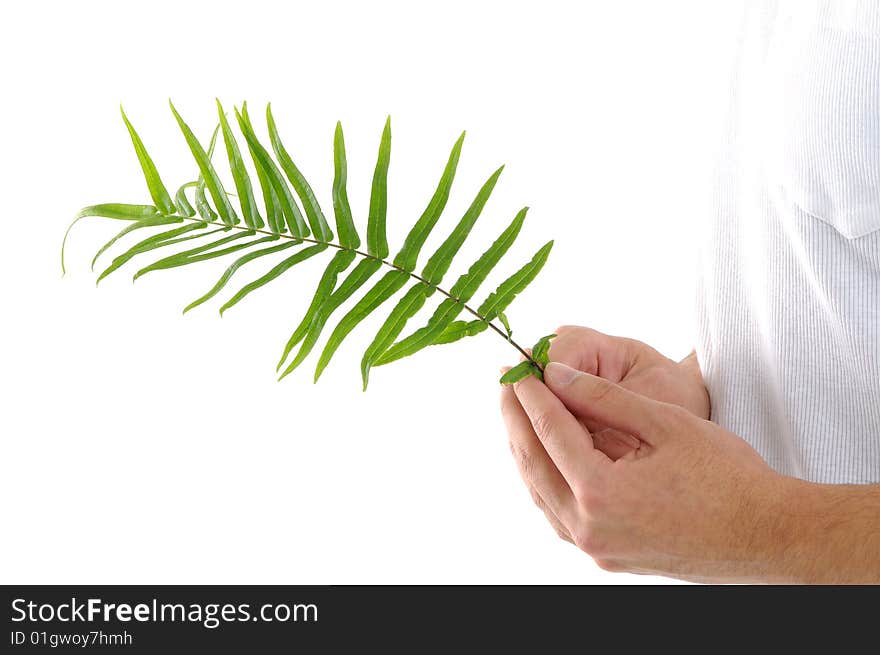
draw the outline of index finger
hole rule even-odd
[[[547,453],[576,495],[598,472],[598,468],[610,462],[606,455],[594,448],[590,434],[554,393],[533,376],[528,376],[514,385],[514,391]]]
[[[557,337],[551,342],[550,359],[563,363],[573,368],[617,382],[621,381],[632,366],[633,358],[630,340],[605,334],[587,327],[566,325],[556,328]]]

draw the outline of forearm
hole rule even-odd
[[[769,485],[760,485],[744,504],[740,519],[744,532],[735,529],[735,539],[746,543],[736,544],[731,567],[735,580],[743,573],[745,579],[775,583],[799,583],[838,584],[853,583],[880,584],[880,485],[835,485],[811,483],[793,478],[775,475]],[[694,386],[706,389],[695,350],[677,364]],[[710,400],[706,392],[705,412],[696,412],[702,418],[709,419],[711,414]]]
[[[812,483],[785,477],[775,507],[778,517],[774,527],[766,531],[767,539],[777,542],[768,544],[776,562],[775,571],[781,580],[797,583],[832,584],[880,584],[880,485],[833,485]],[[778,577],[771,572],[770,578]]]
[[[756,566],[759,578],[769,582],[781,582],[827,584],[880,584],[880,484],[851,485],[819,484],[782,476],[764,495],[767,512],[755,512],[756,523],[753,530],[757,542],[765,542],[755,549],[764,553],[765,561]],[[678,364],[696,379],[703,381],[695,350]]]

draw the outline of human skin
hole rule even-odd
[[[747,442],[708,420],[709,400],[694,355],[678,364],[638,341],[605,335],[586,328],[565,326],[552,345],[544,384],[531,376],[502,389],[502,410],[515,460],[535,502],[559,534],[592,557],[605,570],[669,576],[699,582],[841,583],[880,583],[880,485],[826,485],[803,481],[774,472]]]

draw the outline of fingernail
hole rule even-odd
[[[564,364],[557,362],[549,362],[545,368],[544,373],[545,380],[554,385],[561,386],[570,384],[578,375],[578,371]]]

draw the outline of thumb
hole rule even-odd
[[[544,371],[544,382],[572,413],[582,417],[588,417],[607,426],[632,435],[654,446],[666,436],[666,428],[670,423],[666,416],[667,412],[674,411],[671,406],[632,392],[603,378],[579,371],[559,362],[549,362]]]

